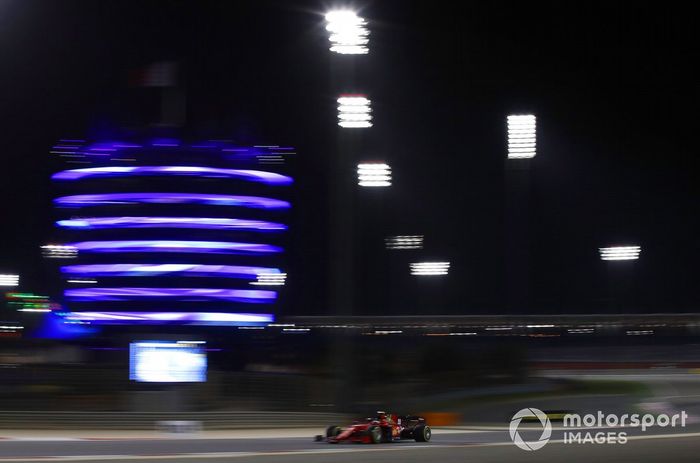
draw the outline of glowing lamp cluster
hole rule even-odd
[[[77,257],[78,253],[78,249],[73,246],[67,245],[55,245],[47,245],[41,246],[42,251],[42,255],[47,258],[55,258],[68,259]]]
[[[287,274],[279,272],[277,273],[258,273],[256,281],[250,283],[251,285],[260,286],[281,286],[285,285]]]
[[[391,172],[391,168],[389,165],[382,163],[362,163],[357,165],[358,185],[364,187],[386,187],[391,186],[392,177]]]
[[[69,245],[83,252],[96,253],[202,253],[225,254],[267,254],[283,252],[281,247],[266,244],[238,242],[204,241],[164,240],[124,240],[122,241],[88,241],[72,243]]]
[[[57,304],[51,302],[48,296],[44,296],[31,293],[19,293],[11,292],[6,294],[8,301],[8,308],[16,308],[18,312],[37,313],[46,313],[50,312],[55,308],[57,308]]]
[[[249,266],[190,264],[92,264],[63,266],[60,271],[66,275],[76,276],[107,277],[141,277],[164,276],[205,277],[228,278],[236,278],[254,280],[262,274],[269,275],[271,279],[280,275],[283,277],[287,275],[280,272],[278,268]]]
[[[15,274],[0,274],[0,287],[15,287],[19,285],[19,279],[20,279],[19,275]]]
[[[247,169],[233,169],[199,166],[109,166],[105,167],[86,168],[67,170],[52,175],[52,180],[71,181],[86,179],[112,177],[153,176],[191,176],[217,178],[228,178],[274,185],[290,185],[293,181],[291,177],[271,172]]]
[[[508,133],[508,159],[527,159],[535,157],[536,153],[536,117],[533,115],[511,115],[507,117]]]
[[[82,230],[105,229],[156,228],[208,229],[215,230],[240,230],[265,232],[270,231],[283,231],[287,229],[286,225],[279,223],[257,220],[226,218],[194,217],[130,217],[94,217],[60,220],[56,222],[57,226],[70,229]]]
[[[83,323],[113,325],[121,325],[142,324],[146,325],[165,324],[214,325],[247,325],[266,324],[274,321],[274,316],[270,314],[202,312],[131,312],[119,311],[115,312],[109,311],[77,311],[66,314],[65,318],[70,321]]]
[[[338,125],[343,128],[367,128],[372,127],[371,101],[363,95],[342,95],[337,99],[338,107]]]
[[[250,303],[270,303],[276,299],[277,293],[273,291],[208,288],[152,288],[122,287],[120,288],[82,288],[68,289],[63,293],[67,299],[74,301],[125,301],[151,299],[173,299],[181,301],[202,301],[213,300]]]
[[[396,236],[391,236],[386,238],[385,241],[386,248],[392,250],[405,250],[422,249],[423,245],[424,235],[398,235]]]
[[[448,274],[450,266],[450,262],[418,262],[416,263],[410,263],[410,269],[411,275],[420,276],[443,276]]]
[[[288,209],[290,206],[289,202],[271,198],[248,196],[213,194],[189,193],[115,193],[75,195],[56,198],[53,203],[61,207],[76,207],[137,204],[192,204],[222,206],[231,206],[260,209]]]
[[[599,252],[601,260],[606,261],[622,261],[635,260],[639,259],[641,248],[640,246],[614,246],[612,247],[605,247],[599,248]]]
[[[99,282],[95,279],[89,278],[74,278],[70,279],[67,279],[66,282],[70,284],[96,284]]]
[[[369,41],[369,32],[367,28],[367,21],[352,11],[344,10],[330,11],[324,16],[327,23],[326,29],[330,34],[329,39],[331,43],[330,51],[340,54],[367,54],[369,51],[368,45]]]

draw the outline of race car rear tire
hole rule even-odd
[[[335,437],[341,433],[341,428],[338,426],[329,426],[326,431],[326,437],[329,438]]]
[[[370,443],[375,444],[379,444],[382,440],[382,432],[380,427],[376,426],[371,426],[367,431],[370,438]]]
[[[413,434],[416,442],[428,442],[431,438],[432,432],[429,426],[425,425],[419,425],[414,428]]]
[[[382,427],[382,442],[387,443],[389,443],[393,442],[392,427]]]

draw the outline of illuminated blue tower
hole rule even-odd
[[[64,258],[60,270],[64,283],[63,297],[68,319],[96,324],[147,324],[242,325],[269,323],[274,320],[275,306],[286,278],[283,259],[290,201],[291,178],[286,172],[286,162],[293,149],[275,146],[238,147],[221,140],[192,145],[168,139],[140,143],[88,142],[81,140],[63,140],[51,150],[61,165],[52,177],[58,191],[54,203],[58,215],[56,225]]]

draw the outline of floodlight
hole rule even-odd
[[[450,262],[420,262],[416,263],[410,263],[410,270],[412,275],[423,276],[432,276],[447,275],[450,267]]]
[[[396,236],[390,236],[385,239],[385,244],[387,249],[398,250],[421,249],[423,248],[423,235],[398,235]]]
[[[611,247],[603,247],[599,249],[601,260],[608,261],[637,260],[641,251],[641,246],[613,246]]]
[[[511,115],[507,117],[508,131],[508,159],[524,159],[533,158],[536,154],[536,117],[533,115]]]
[[[371,101],[363,95],[342,95],[337,99],[338,107],[338,125],[343,128],[367,128],[372,127]]]
[[[367,54],[369,51],[368,45],[369,41],[368,37],[369,33],[366,20],[358,16],[355,12],[344,10],[332,11],[326,14],[325,18],[327,22],[326,29],[330,34],[329,39],[331,43],[330,51],[340,54]]]
[[[391,182],[392,178],[391,173],[391,169],[389,165],[382,163],[362,163],[357,166],[358,180],[358,185],[364,187],[384,187],[391,186]]]
[[[13,274],[0,274],[0,286],[5,287],[14,287],[19,285],[19,275]]]

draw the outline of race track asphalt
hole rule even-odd
[[[0,441],[0,462],[121,462],[143,463],[158,461],[181,463],[223,462],[250,463],[337,463],[370,461],[450,463],[455,462],[584,462],[588,463],[611,462],[634,462],[695,463],[700,461],[700,427],[696,425],[681,430],[673,429],[651,431],[627,430],[632,438],[625,444],[561,444],[561,431],[554,430],[551,442],[538,451],[525,451],[513,446],[507,430],[492,430],[436,431],[430,443],[403,442],[375,445],[347,444],[334,445],[314,442],[311,438],[270,438],[221,439],[163,438],[104,440],[16,440]],[[524,439],[537,439],[540,431],[523,431]]]

